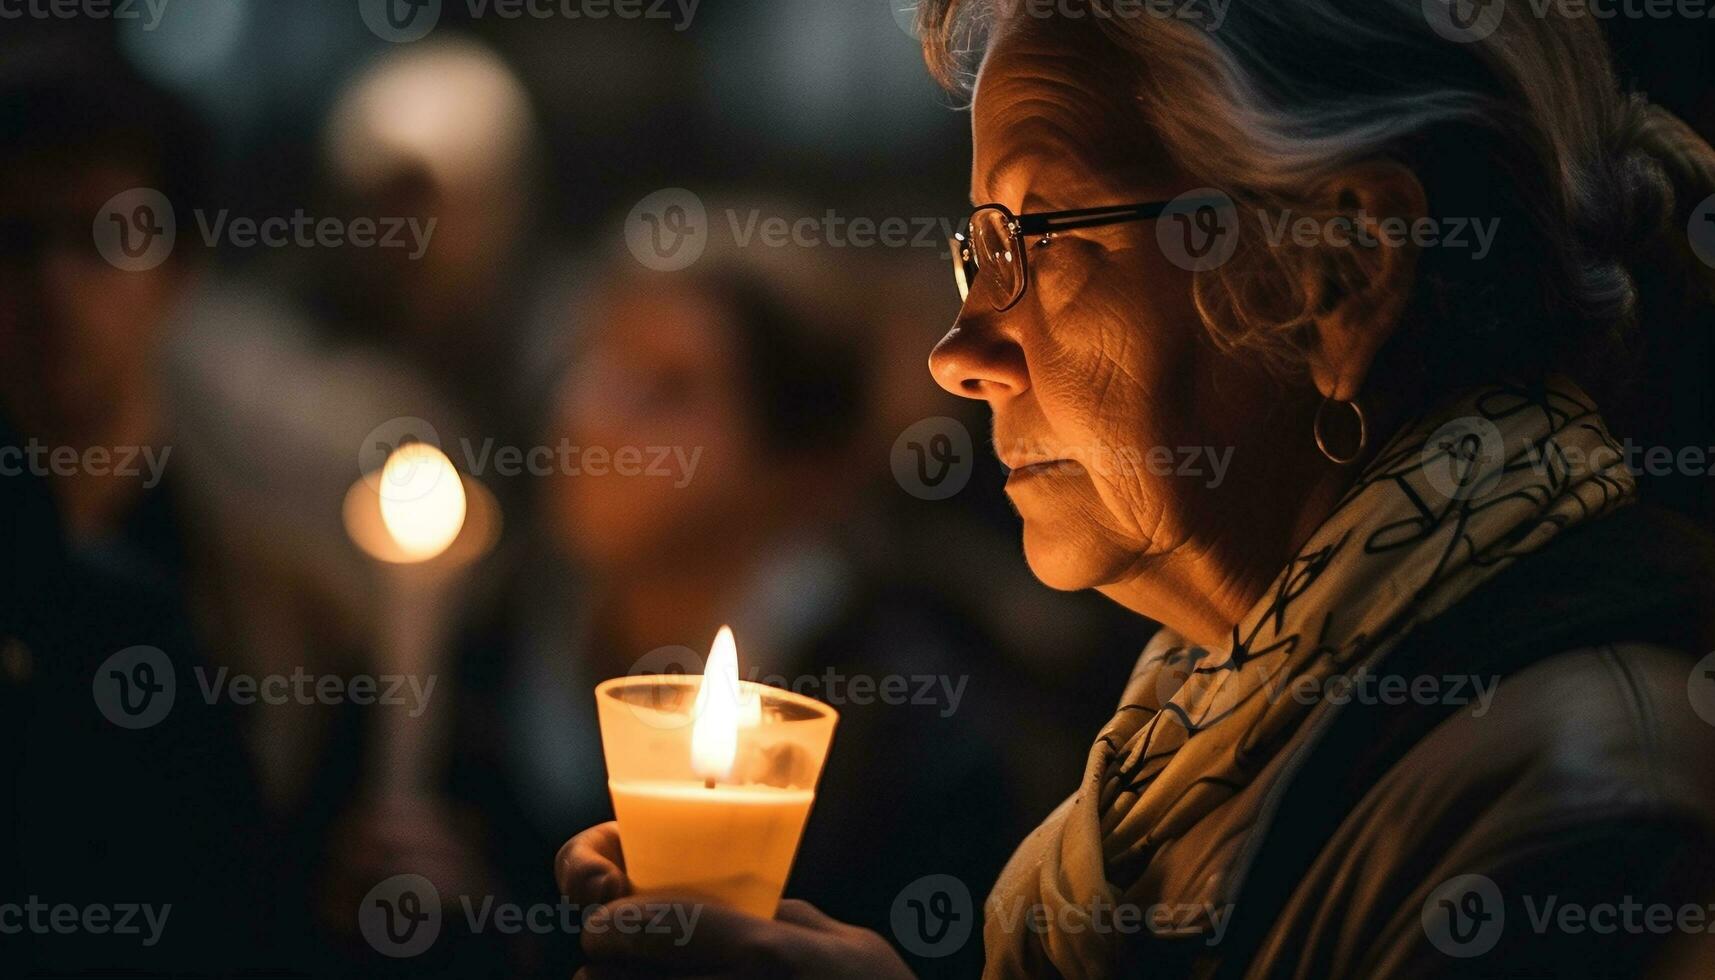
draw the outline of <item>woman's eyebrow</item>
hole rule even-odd
[[[1007,203],[1001,189],[1010,185],[1014,174],[1023,167],[1026,161],[1026,152],[1015,151],[1001,158],[996,164],[988,169],[986,176],[986,190],[988,195],[985,199],[982,195],[984,188],[973,185],[971,199],[972,206],[976,207],[992,203]]]

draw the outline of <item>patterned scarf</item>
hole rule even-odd
[[[1443,611],[1516,558],[1541,547],[1561,530],[1631,500],[1635,481],[1589,398],[1572,383],[1558,379],[1542,387],[1489,387],[1469,392],[1401,429],[1243,619],[1222,649],[1199,649],[1165,628],[1150,641],[1126,687],[1120,706],[1092,746],[1080,789],[1020,846],[988,899],[985,932],[988,979],[1040,976],[1048,965],[1068,979],[1147,975],[1148,964],[1124,963],[1122,930],[1085,925],[1117,906],[1150,909],[1150,930],[1162,935],[1207,932],[1254,825],[1257,802],[1284,770],[1281,749],[1317,705],[1318,695],[1391,649],[1407,631]],[[1200,822],[1228,805],[1234,819]],[[1210,825],[1237,829],[1215,840]]]

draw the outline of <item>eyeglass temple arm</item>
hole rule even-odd
[[[1034,235],[1083,228],[1098,227],[1134,221],[1154,219],[1168,213],[1190,213],[1205,207],[1223,208],[1231,206],[1231,202],[1223,198],[1194,198],[1194,199],[1018,215],[1017,220],[1021,234]]]

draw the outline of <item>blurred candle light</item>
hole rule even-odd
[[[442,554],[458,536],[466,517],[467,503],[462,480],[450,460],[437,447],[421,442],[412,442],[400,446],[388,456],[381,474],[380,512],[383,525],[406,557],[415,560],[428,560]]]
[[[376,674],[419,678],[425,684],[442,674],[449,652],[451,622],[475,564],[489,553],[498,536],[502,520],[496,499],[478,480],[464,478],[442,450],[426,441],[406,441],[390,452],[380,467],[364,472],[347,493],[341,511],[347,534],[360,551],[375,561],[372,669]],[[373,729],[366,786],[378,796],[425,793],[442,738],[439,712],[431,705],[415,716],[408,712],[385,712]]]

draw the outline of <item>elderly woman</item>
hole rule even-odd
[[[1705,897],[1715,845],[1715,663],[1707,660],[1715,546],[1696,526],[1636,502],[1636,480],[1597,406],[1641,334],[1707,315],[1715,282],[1694,252],[1715,184],[1715,153],[1679,121],[1618,89],[1596,21],[1526,4],[1309,0],[1233,3],[1218,28],[1142,5],[926,2],[922,15],[931,66],[956,85],[975,53],[973,220],[955,248],[964,308],[929,365],[943,388],[988,402],[1031,569],[1056,589],[1094,589],[1162,625],[1088,754],[1080,788],[1023,843],[985,904],[988,977],[1217,976],[1635,975],[1675,929],[1659,924]],[[692,936],[589,934],[587,975],[890,977],[908,974],[887,943],[788,900],[772,922],[708,909]],[[612,825],[573,838],[558,858],[561,886],[574,900],[632,902]],[[1168,474],[1157,449],[1232,447],[1230,469],[1218,487]]]

